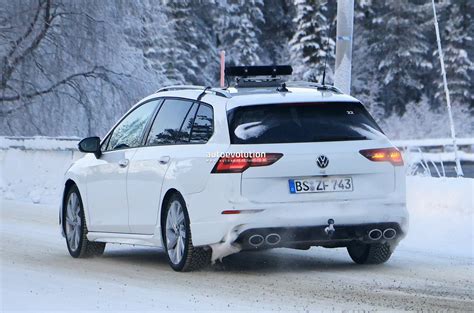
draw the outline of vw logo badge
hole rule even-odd
[[[321,168],[325,168],[327,167],[329,163],[329,159],[324,155],[320,155],[319,157],[318,155],[317,161],[317,165]]]

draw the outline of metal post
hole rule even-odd
[[[460,177],[464,176],[460,162],[458,153],[458,149],[456,139],[455,129],[453,119],[451,107],[450,95],[448,87],[447,82],[445,67],[442,49],[440,36],[438,23],[436,9],[434,0],[432,0],[432,4],[434,16],[434,20],[436,35],[437,39],[438,51],[441,67],[441,72],[443,79],[444,89],[446,97],[449,119],[450,123],[451,135],[453,143],[455,158],[457,176]]]
[[[220,53],[220,87],[223,88],[225,87],[225,52],[223,49]]]
[[[354,6],[354,0],[337,0],[337,23],[336,46],[336,60],[334,81],[334,85],[340,89],[346,94],[350,94],[351,84],[352,47],[353,28]]]

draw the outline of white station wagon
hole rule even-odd
[[[63,199],[59,219],[69,252],[74,257],[86,257],[103,254],[107,242],[162,247],[166,251],[170,266],[177,271],[195,270],[230,254],[245,250],[257,250],[281,247],[299,249],[321,246],[328,248],[346,247],[352,260],[361,264],[383,263],[388,260],[398,243],[408,232],[408,216],[405,200],[405,173],[401,154],[390,142],[360,102],[331,86],[304,82],[283,82],[275,76],[291,74],[291,66],[235,67],[226,69],[226,76],[237,76],[237,83],[234,87],[216,88],[197,86],[175,86],[163,88],[135,104],[103,138],[89,137],[79,142],[79,149],[87,154],[72,165],[65,175]]]

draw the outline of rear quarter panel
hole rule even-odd
[[[229,149],[230,143],[228,128],[226,106],[227,99],[225,98],[212,95],[207,95],[203,97],[202,102],[209,104],[213,107],[214,119],[214,132],[209,141],[205,144],[194,144],[170,146],[171,163],[166,172],[161,194],[161,203],[169,190],[174,189],[180,192],[186,203],[191,222],[201,219],[199,210],[194,208],[200,207],[188,201],[191,195],[203,192],[207,188],[212,169],[217,161],[219,154],[225,152]],[[160,226],[161,207],[158,216],[157,226]]]

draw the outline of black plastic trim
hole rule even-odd
[[[326,234],[325,230],[328,225],[303,226],[293,227],[283,227],[255,228],[246,230],[238,236],[236,243],[240,244],[243,250],[254,250],[257,248],[248,244],[248,240],[252,235],[259,234],[265,237],[269,234],[276,233],[280,235],[281,239],[279,245],[268,246],[264,244],[258,248],[264,249],[267,248],[301,246],[321,246],[332,245],[343,246],[352,241],[359,241],[369,243],[388,241],[397,241],[404,237],[404,235],[399,224],[394,222],[389,222],[385,223],[371,223],[350,225],[348,224],[342,225],[334,224],[335,231],[333,235]],[[375,228],[379,229],[383,232],[385,229],[392,228],[396,230],[397,234],[393,239],[387,240],[382,238],[378,240],[371,240],[368,236],[368,232]]]

